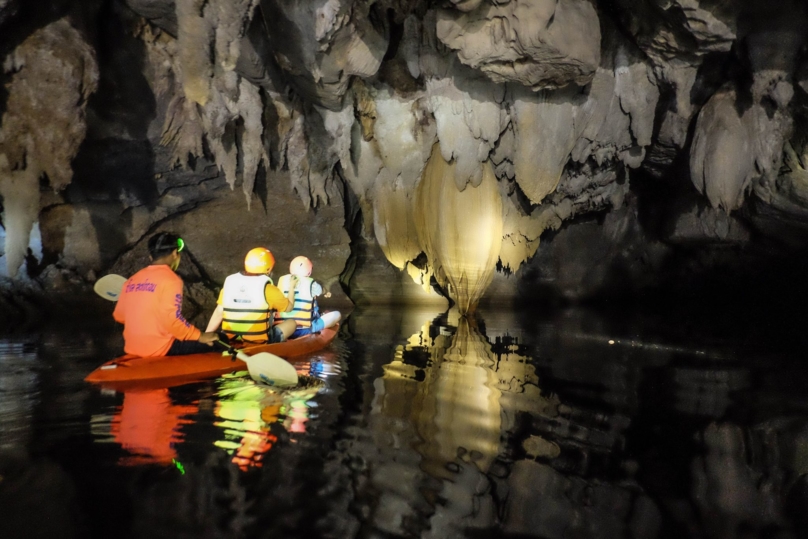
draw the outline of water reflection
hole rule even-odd
[[[391,310],[353,315],[329,352],[298,361],[298,372],[314,382],[297,393],[277,393],[235,376],[185,386],[102,393],[82,382],[83,376],[112,353],[94,342],[94,332],[49,333],[0,346],[0,538],[36,536],[35,526],[52,536],[103,537],[523,537],[560,538],[801,537],[808,525],[808,372],[800,354],[779,358],[745,346],[700,346],[695,337],[678,340],[648,325],[647,318],[632,322],[574,310],[547,321],[514,313],[484,313],[471,322],[443,313]]]
[[[244,471],[252,467],[261,467],[264,456],[278,439],[277,435],[272,433],[272,428],[281,425],[287,432],[300,434],[306,432],[306,424],[309,418],[312,399],[323,387],[322,380],[302,374],[300,386],[292,390],[279,391],[257,383],[245,376],[220,379],[214,410],[217,419],[213,424],[223,430],[224,437],[214,442],[216,446],[226,450],[232,457],[232,462]]]
[[[521,324],[513,319],[465,320],[448,315],[427,319],[393,352],[374,380],[369,429],[374,442],[365,457],[370,490],[378,496],[366,509],[372,528],[389,534],[425,537],[485,537],[497,532],[527,537],[752,537],[769,530],[789,538],[789,521],[783,495],[808,507],[808,481],[798,480],[808,472],[780,455],[801,455],[799,437],[784,436],[779,447],[757,428],[712,421],[738,413],[738,397],[751,387],[749,370],[726,354],[693,346],[673,346],[632,336],[617,339],[608,321],[571,317],[562,325]],[[530,337],[531,348],[510,334],[514,325]],[[790,468],[802,470],[784,477],[773,470]],[[808,461],[792,456],[793,462]]]
[[[193,423],[191,416],[199,411],[199,402],[186,405],[173,404],[167,388],[141,391],[133,390],[125,391],[122,404],[114,413],[109,425],[109,430],[113,440],[130,454],[119,459],[119,465],[129,465],[152,464],[167,465],[173,463],[177,457],[176,447],[183,441],[181,426]]]
[[[0,378],[0,443],[0,451],[25,447],[30,441],[33,415],[39,396],[36,347],[20,342],[5,342],[0,344],[0,360],[4,373]]]
[[[373,481],[382,493],[374,516],[375,526],[390,533],[400,533],[413,526],[423,526],[424,537],[442,537],[467,527],[492,526],[496,520],[489,474],[497,458],[503,455],[508,431],[513,429],[517,412],[527,410],[550,417],[557,414],[558,399],[540,394],[535,370],[514,344],[502,345],[497,353],[474,321],[454,316],[455,324],[434,324],[429,320],[402,345],[396,348],[393,361],[383,366],[383,375],[374,382],[375,396],[372,407],[371,425],[376,443],[387,456],[374,472]],[[418,525],[415,514],[419,507],[422,513],[432,513],[427,522]],[[414,475],[414,465],[427,475]]]
[[[178,466],[178,450],[185,440],[187,427],[200,422],[209,422],[218,429],[213,445],[230,455],[232,463],[243,471],[261,466],[264,458],[278,439],[278,428],[288,433],[305,434],[313,405],[313,397],[325,387],[322,380],[339,372],[334,363],[335,355],[331,352],[323,352],[295,362],[301,382],[295,389],[282,391],[254,382],[245,371],[221,377],[211,382],[195,384],[176,389],[166,388],[140,389],[129,387],[118,391],[122,396],[122,403],[114,408],[111,414],[96,414],[92,420],[93,430],[97,442],[114,442],[127,452],[117,463],[123,466],[135,466],[147,464]],[[187,402],[187,395],[204,394]],[[104,393],[116,395],[115,389],[106,388]]]

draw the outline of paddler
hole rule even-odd
[[[284,294],[291,288],[295,288],[295,303],[291,311],[278,313],[277,322],[281,323],[287,320],[294,320],[297,328],[291,337],[295,338],[312,333],[320,333],[323,329],[332,327],[340,321],[341,315],[339,311],[333,311],[321,313],[317,301],[317,296],[330,297],[330,292],[324,292],[321,284],[311,278],[313,267],[311,260],[304,256],[297,256],[290,262],[290,273],[279,278],[278,286]],[[290,285],[292,277],[296,277],[296,286]]]
[[[185,244],[177,234],[162,232],[150,237],[148,244],[151,264],[133,275],[124,284],[113,314],[114,319],[124,325],[124,351],[135,356],[150,357],[191,354],[212,351],[212,345],[220,337],[214,332],[202,332],[183,317],[181,311],[183,296],[183,281],[176,273]]]
[[[221,324],[223,332],[233,339],[254,343],[271,343],[282,342],[295,332],[296,325],[294,320],[288,320],[273,326],[275,311],[286,312],[293,310],[295,299],[296,276],[291,287],[285,295],[274,285],[270,276],[275,263],[274,255],[267,249],[260,246],[247,252],[244,262],[244,271],[228,276],[219,295],[217,307],[212,315],[207,327],[208,332],[216,331]]]

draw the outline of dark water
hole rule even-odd
[[[194,538],[289,537],[526,537],[557,538],[804,537],[808,528],[808,373],[803,354],[770,344],[758,335],[734,335],[639,317],[571,310],[543,319],[516,313],[483,313],[472,323],[434,312],[389,310],[353,313],[330,349],[294,361],[308,383],[295,391],[274,392],[238,375],[177,387],[120,392],[102,391],[83,382],[84,375],[114,354],[121,341],[115,326],[104,322],[93,328],[54,329],[0,341],[0,537]]]

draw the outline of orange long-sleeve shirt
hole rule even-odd
[[[175,340],[196,340],[201,336],[201,331],[186,321],[181,312],[183,285],[181,278],[167,265],[151,265],[138,272],[126,281],[113,313],[114,320],[124,324],[124,351],[129,354],[145,357],[164,356]]]

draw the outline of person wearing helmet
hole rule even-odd
[[[277,322],[294,321],[297,327],[291,337],[294,338],[314,332],[318,332],[325,328],[334,326],[342,318],[338,310],[320,314],[316,298],[321,295],[325,297],[330,297],[330,292],[323,293],[322,286],[310,277],[313,269],[313,263],[305,256],[297,256],[290,262],[290,273],[281,277],[277,283],[282,293],[286,294],[290,290],[295,290],[295,301],[292,310],[285,312],[279,313]]]
[[[182,316],[183,280],[175,273],[181,261],[181,253],[186,245],[177,234],[162,232],[151,237],[148,242],[151,264],[133,275],[124,284],[113,313],[114,320],[123,324],[124,350],[127,354],[143,357],[153,357],[208,352],[212,351],[212,345],[218,338],[216,333],[202,332],[191,324]]]
[[[274,257],[268,249],[260,247],[249,251],[245,257],[244,271],[227,277],[218,298],[218,305],[211,317],[206,331],[216,331],[221,324],[222,331],[230,338],[252,343],[281,342],[287,339],[295,330],[294,321],[286,321],[281,324],[274,325],[274,313],[292,310],[295,299],[294,288],[284,294],[274,284],[269,276],[274,266]]]

